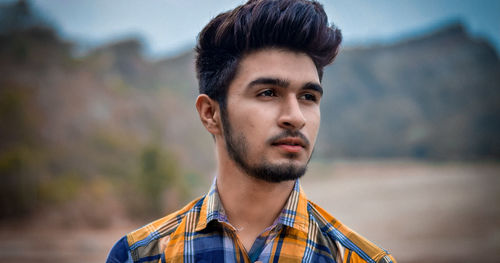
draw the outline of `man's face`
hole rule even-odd
[[[316,68],[312,60],[306,54],[276,49],[266,49],[251,53],[243,58],[240,62],[237,74],[228,88],[226,112],[221,114],[227,151],[229,155],[243,171],[252,176],[270,182],[277,182],[296,179],[304,174],[313,149],[320,123],[320,113],[319,104],[322,92]]]

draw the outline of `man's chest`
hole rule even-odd
[[[320,262],[336,262],[335,259],[336,250],[333,250],[327,245],[319,243],[309,239],[307,233],[287,228],[270,230],[263,233],[257,237],[249,251],[245,248],[243,244],[239,239],[237,233],[221,228],[209,231],[204,231],[188,234],[184,233],[182,237],[178,236],[166,244],[162,257],[162,262],[242,262]]]

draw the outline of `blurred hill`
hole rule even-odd
[[[171,87],[169,75],[164,73],[170,66],[162,66],[165,62],[151,62],[144,59],[141,53],[142,44],[135,39],[120,41],[97,49],[83,57],[72,56],[73,44],[62,41],[48,23],[24,23],[24,19],[32,21],[30,14],[36,15],[24,1],[2,6],[0,14],[10,14],[2,18],[6,26],[0,32],[0,164],[0,175],[2,179],[0,186],[0,219],[29,214],[46,206],[60,206],[70,203],[66,210],[72,210],[73,216],[64,215],[65,221],[90,222],[98,226],[110,223],[109,214],[129,213],[132,218],[152,218],[177,208],[196,194],[196,187],[205,183],[203,173],[214,168],[210,136],[204,132],[197,118],[193,104],[177,87]],[[129,211],[117,211],[125,205],[116,205],[118,199],[124,203]],[[102,204],[102,208],[95,207],[96,202]],[[165,211],[158,211],[158,207],[163,207]],[[196,91],[195,86],[189,88]]]
[[[133,216],[155,217],[155,208],[162,207],[168,212],[198,193],[193,189],[207,181],[214,166],[212,139],[199,122],[194,106],[194,100],[197,94],[193,51],[172,58],[150,61],[143,56],[141,42],[135,39],[121,40],[96,49],[83,56],[73,56],[74,44],[62,41],[55,30],[46,22],[29,22],[41,20],[24,1],[0,7],[3,22],[0,34],[0,172],[3,181],[0,187],[0,218],[6,218],[30,213],[49,204],[63,204],[70,200],[79,200],[69,220],[83,218],[98,225],[106,225],[110,211],[97,211],[117,206],[108,193],[113,191],[128,207]],[[489,43],[468,36],[461,24],[454,24],[428,35],[387,46],[344,49],[333,66],[326,68],[324,81],[325,93],[322,104],[322,124],[315,158],[328,160],[335,158],[394,158],[409,157],[435,160],[496,159],[500,156],[500,66],[499,58]],[[97,209],[93,204],[99,202],[112,202]]]
[[[492,45],[480,39],[471,38],[460,23],[453,23],[448,26],[423,36],[386,46],[344,49],[339,55],[335,63],[325,71],[324,85],[327,89],[326,96],[322,102],[322,115],[323,119],[318,154],[323,157],[406,157],[447,160],[494,158],[500,157],[500,72],[500,60]]]

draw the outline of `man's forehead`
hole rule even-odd
[[[292,83],[299,82],[314,82],[319,84],[319,78],[316,66],[308,54],[279,49],[265,49],[251,53],[243,57],[239,64],[237,73],[235,78],[244,78],[248,83],[254,80],[263,78],[278,79],[285,80]]]

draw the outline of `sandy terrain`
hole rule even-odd
[[[327,167],[330,172],[317,177],[318,168],[314,173],[315,177],[304,178],[303,185],[309,199],[316,201],[338,219],[370,240],[391,251],[400,262],[500,262],[500,166],[491,164],[474,165],[454,164],[445,165],[417,163],[394,162],[392,163],[342,163]]]
[[[408,162],[342,162],[331,165],[312,165],[310,172],[301,182],[309,198],[318,203],[340,220],[350,227],[381,246],[391,251],[400,262],[500,262],[500,164],[435,164]],[[62,262],[69,263],[92,262],[104,262],[107,253],[117,239],[140,225],[125,224],[105,229],[88,229],[84,228],[56,229],[38,224],[34,221],[21,227],[9,225],[0,226],[0,262]]]

